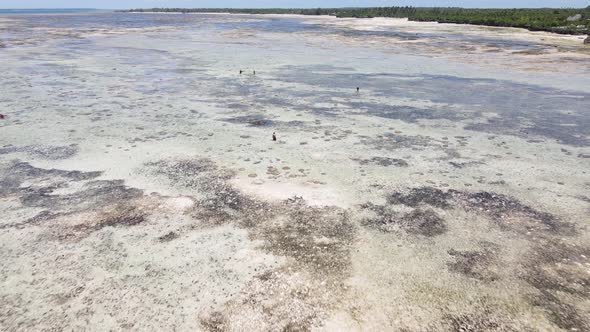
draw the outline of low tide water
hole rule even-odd
[[[277,330],[530,331],[590,330],[589,310],[590,222],[590,54],[579,38],[513,29],[410,22],[398,19],[354,19],[268,15],[92,13],[28,13],[0,16],[0,128],[0,277],[1,325],[4,330],[68,329],[221,330],[273,331]]]

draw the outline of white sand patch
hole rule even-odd
[[[176,197],[174,198],[170,198],[165,201],[166,202],[166,206],[179,212],[185,211],[185,210],[189,209],[194,206],[194,201],[192,198],[188,197]]]
[[[340,194],[336,192],[334,188],[317,183],[313,180],[309,180],[301,183],[295,182],[286,183],[281,182],[254,180],[250,178],[239,178],[232,181],[238,188],[248,194],[253,195],[261,199],[273,201],[282,200],[296,197],[301,197],[305,200],[307,204],[314,206],[334,206],[345,207],[349,206],[349,202]]]
[[[443,23],[433,22],[423,22],[411,21],[406,18],[387,18],[383,17],[369,18],[339,18],[327,16],[309,19],[305,22],[312,24],[316,24],[320,22],[324,24],[361,30],[373,31],[388,28],[398,28],[408,32],[435,32],[443,34],[459,33],[472,36],[500,37],[509,40],[515,39],[542,42],[562,42],[573,44],[580,44],[580,36],[558,34],[540,31],[531,31],[520,28],[498,27],[464,24]]]

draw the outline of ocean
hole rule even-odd
[[[590,196],[590,54],[577,37],[505,28],[414,22],[398,19],[356,19],[269,15],[110,13],[76,9],[11,11],[0,18],[0,123],[0,324],[3,330],[356,331],[452,331],[464,329],[510,331],[589,330]]]
[[[86,8],[62,8],[52,9],[0,9],[0,15],[34,15],[43,14],[47,15],[64,14],[74,14],[89,13],[104,12],[108,12],[109,10],[94,9]]]

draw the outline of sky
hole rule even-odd
[[[504,8],[527,7],[527,8],[540,7],[585,7],[590,6],[590,0],[389,0],[265,0],[252,0],[248,1],[240,0],[0,0],[0,8],[90,8],[113,9],[138,8],[167,7],[200,8],[227,7],[254,8],[282,7],[286,8],[325,7],[359,7],[382,6],[412,6],[443,7],[454,6],[452,7]]]

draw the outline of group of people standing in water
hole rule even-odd
[[[272,136],[272,140],[274,141],[278,141],[277,140],[276,132],[273,132]],[[356,91],[357,93],[360,92],[360,87],[356,87]],[[239,72],[240,75],[244,73],[245,71],[240,69]],[[254,69],[253,71],[253,75],[256,75],[256,71]],[[3,118],[3,115],[0,114],[0,119]]]
[[[240,70],[239,73],[241,74],[245,72],[244,70]],[[253,75],[256,75],[256,71],[254,69],[253,71]]]

